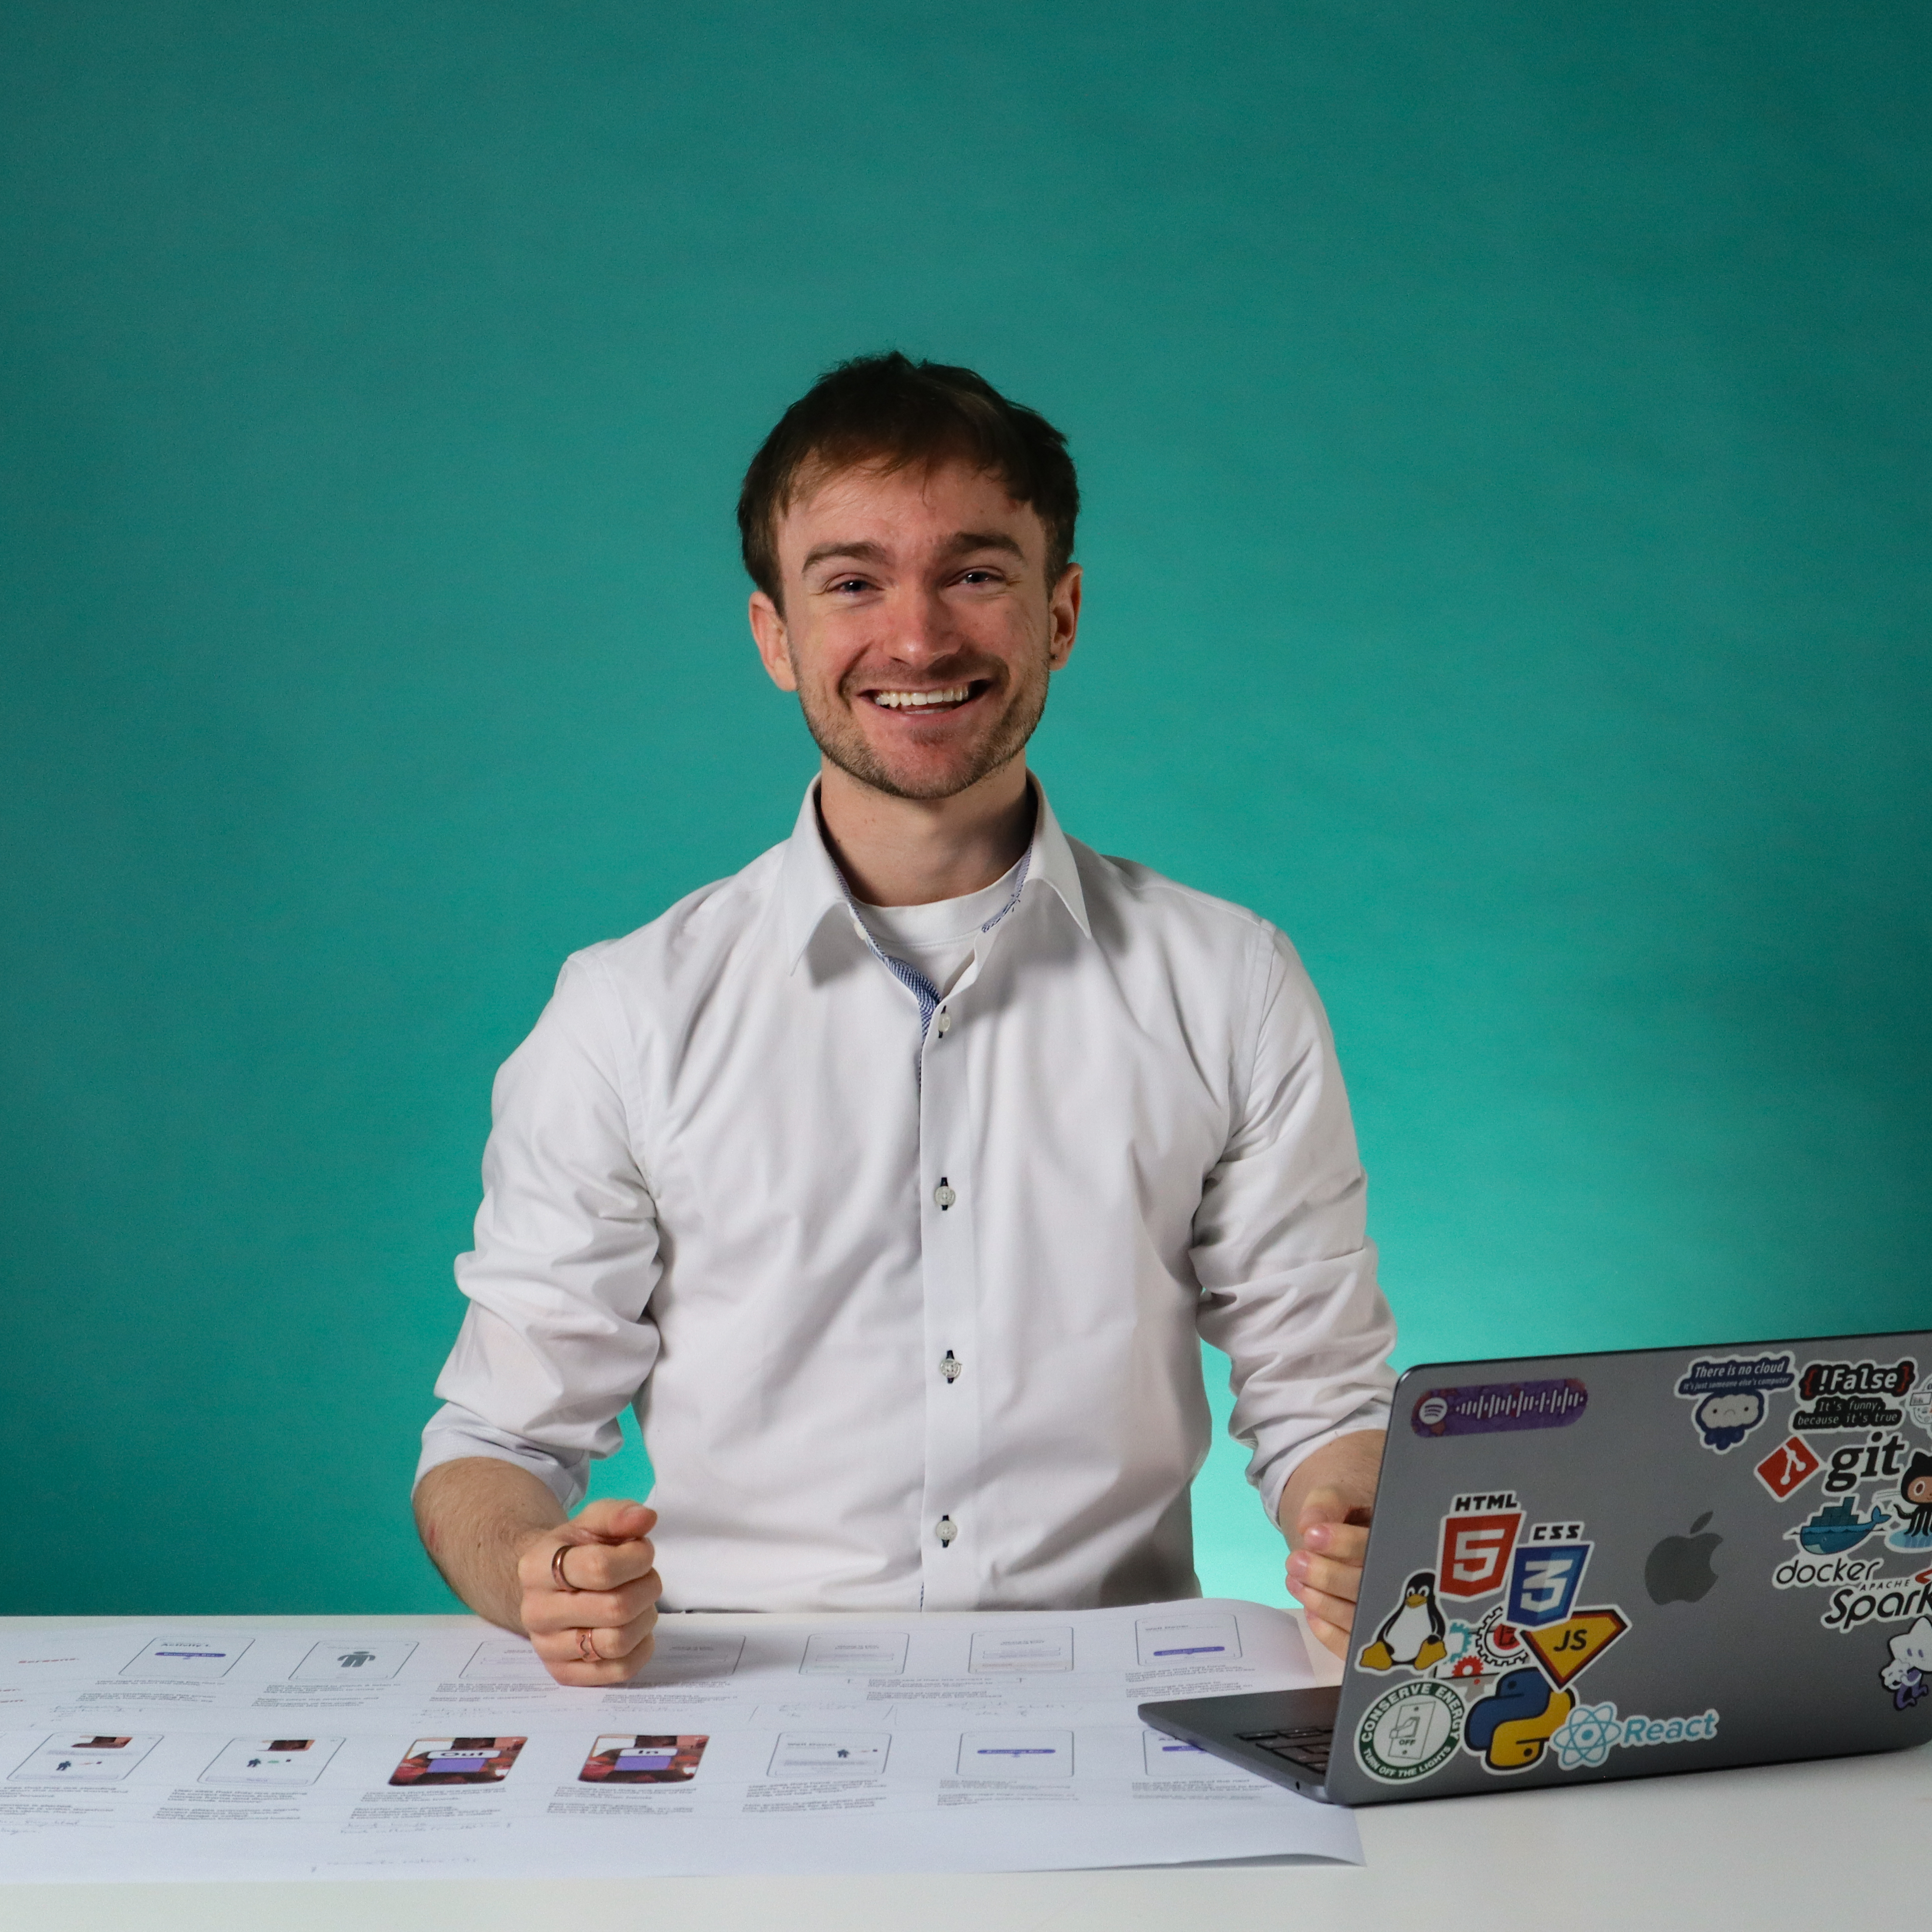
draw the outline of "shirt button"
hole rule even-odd
[[[939,1010],[935,1022],[935,1032],[940,1036],[944,1037],[950,1030],[950,1012],[943,1006]]]
[[[940,1518],[936,1526],[936,1535],[942,1546],[949,1546],[958,1534],[957,1528],[949,1514]]]
[[[955,1382],[963,1371],[963,1364],[949,1348],[940,1364],[940,1372],[949,1384]]]
[[[956,1202],[957,1196],[943,1176],[941,1182],[935,1190],[934,1197],[935,1202],[942,1210],[948,1210]]]

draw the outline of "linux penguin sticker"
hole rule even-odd
[[[1436,1601],[1435,1573],[1426,1570],[1413,1574],[1404,1587],[1403,1598],[1357,1659],[1360,1668],[1382,1672],[1402,1665],[1419,1672],[1430,1670],[1447,1657],[1444,1622]]]

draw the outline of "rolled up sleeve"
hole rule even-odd
[[[484,1196],[475,1224],[475,1247],[456,1262],[456,1281],[470,1304],[454,1347],[435,1386],[444,1404],[426,1429],[416,1480],[440,1463],[470,1456],[494,1456],[532,1470],[569,1510],[584,1494],[589,1463],[620,1446],[620,1414],[637,1398],[657,1358],[659,1337],[648,1306],[659,1274],[658,1232],[651,1190],[638,1162],[624,1087],[622,1016],[593,953],[569,960],[536,1028],[500,1071],[493,1090],[493,1124],[484,1160]]]
[[[1376,1249],[1366,1234],[1366,1184],[1332,1037],[1317,995],[1288,940],[1270,927],[1261,964],[1247,1076],[1225,1154],[1208,1174],[1195,1221],[1192,1258],[1202,1292],[1196,1322],[1202,1337],[1229,1356],[1234,1401],[1230,1430],[1251,1452],[1248,1474],[1274,1521],[1284,1487],[1296,1466],[1324,1444],[1354,1431],[1386,1426],[1394,1378],[1387,1360],[1396,1333],[1390,1309],[1376,1281]]]

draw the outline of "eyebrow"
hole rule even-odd
[[[802,572],[808,572],[816,565],[833,558],[848,558],[863,562],[884,562],[886,553],[880,545],[865,541],[827,542],[814,547],[806,556],[801,566]],[[1024,553],[1019,542],[1003,532],[960,532],[950,538],[944,547],[944,554],[955,556],[987,550],[1004,552],[1023,561]]]

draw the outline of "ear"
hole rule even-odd
[[[776,604],[763,590],[754,592],[749,599],[748,615],[752,634],[763,664],[769,676],[781,691],[795,692],[798,686],[790,662],[785,622]]]
[[[1075,644],[1082,605],[1082,571],[1078,564],[1070,564],[1050,594],[1048,658],[1049,670],[1058,671],[1066,664]]]

